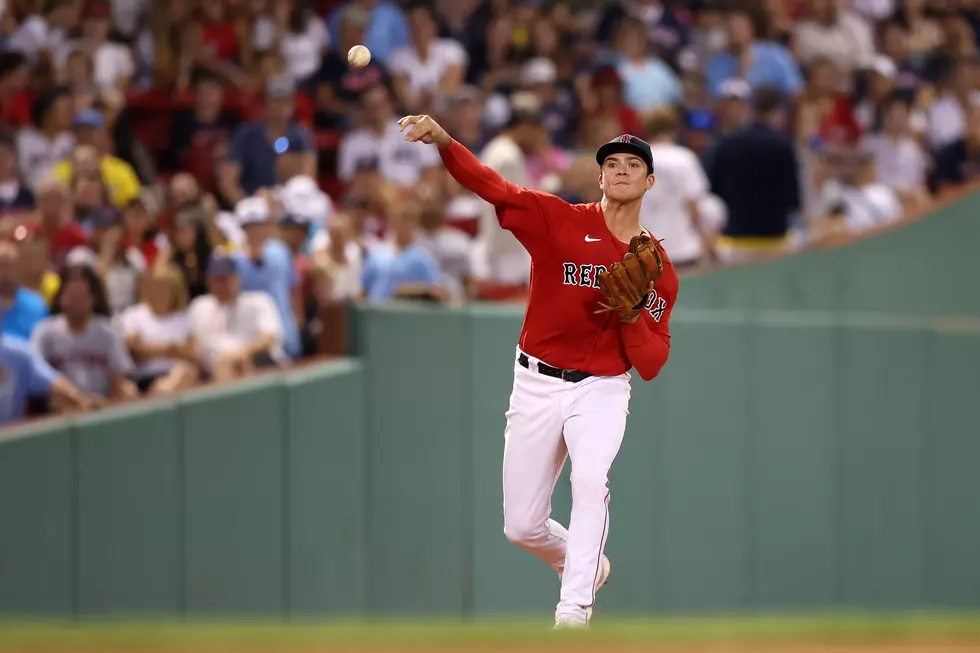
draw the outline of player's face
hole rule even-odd
[[[599,182],[604,194],[607,198],[621,202],[627,202],[636,201],[642,198],[644,193],[654,185],[654,176],[648,173],[646,163],[637,156],[629,154],[613,154],[606,158],[603,164]]]

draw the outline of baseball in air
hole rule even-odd
[[[362,68],[368,65],[371,59],[371,52],[365,45],[356,45],[351,47],[348,53],[348,60],[351,65],[356,68]]]

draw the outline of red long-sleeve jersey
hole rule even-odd
[[[623,258],[629,248],[609,231],[600,205],[595,203],[572,205],[550,194],[526,189],[508,182],[492,169],[481,164],[469,150],[454,140],[439,151],[448,171],[462,185],[494,206],[501,227],[512,232],[532,257],[530,293],[520,340],[521,350],[551,366],[582,371],[601,376],[620,375],[634,367],[644,380],[654,379],[668,359],[670,346],[669,320],[679,286],[676,270],[668,260],[640,319],[631,324],[624,324],[611,312],[595,314],[601,294],[598,288],[598,273]]]

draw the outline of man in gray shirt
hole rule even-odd
[[[39,323],[31,337],[31,345],[45,360],[83,392],[112,399],[136,398],[139,394],[134,383],[125,376],[135,369],[121,334],[108,315],[104,288],[93,269],[85,265],[71,266],[64,275],[59,293],[55,300],[54,314]]]

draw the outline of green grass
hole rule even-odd
[[[385,644],[516,643],[527,644],[566,635],[552,632],[548,622],[522,620],[480,621],[467,624],[445,621],[381,622],[301,622],[290,624],[263,622],[200,622],[168,623],[149,620],[112,622],[92,620],[83,622],[42,621],[27,623],[0,622],[0,643],[9,645],[46,643],[119,645],[236,644]],[[805,640],[809,639],[866,641],[955,639],[980,641],[980,614],[831,614],[816,616],[798,616],[603,620],[588,631],[574,633],[574,637],[622,643],[635,642],[756,641]]]

